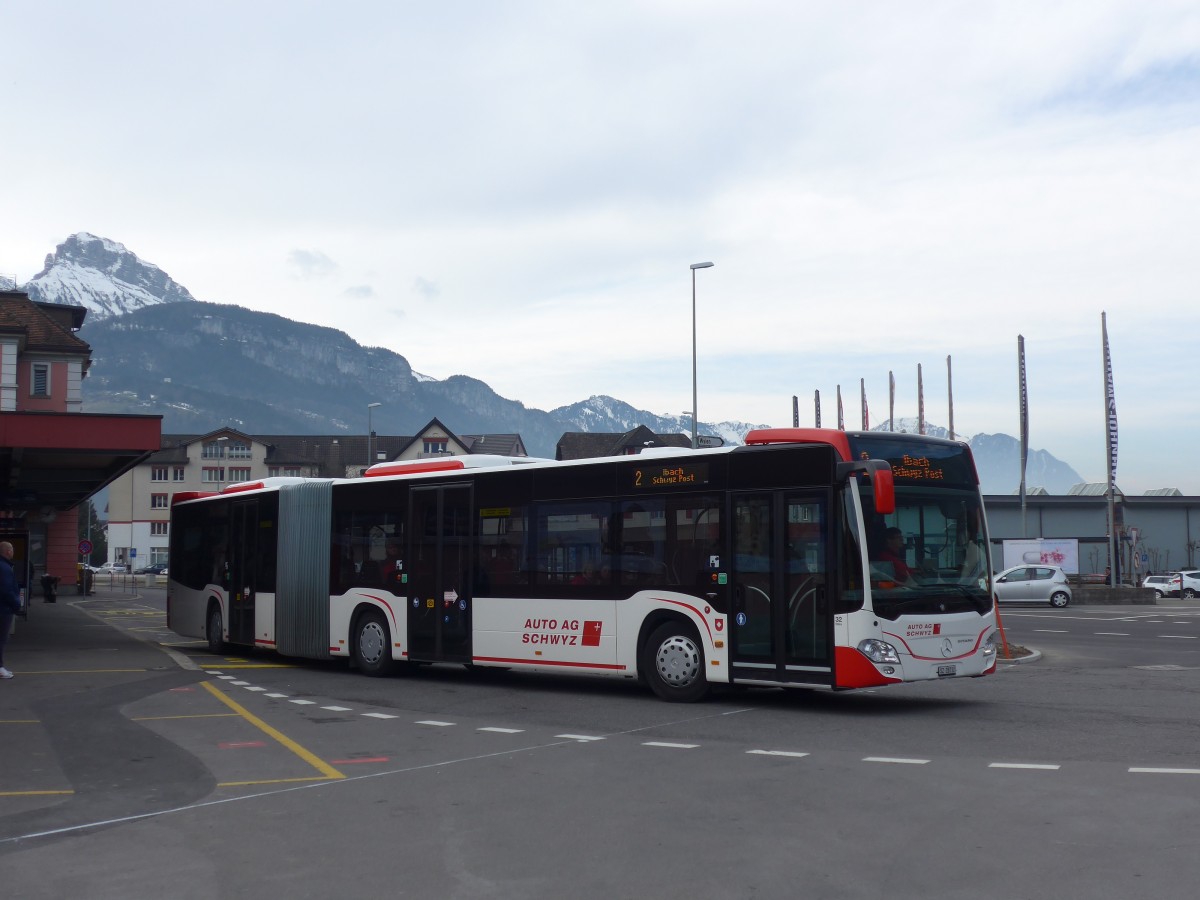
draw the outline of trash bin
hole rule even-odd
[[[44,602],[49,603],[56,603],[57,590],[60,579],[56,576],[46,574],[41,577],[41,585],[43,592]]]

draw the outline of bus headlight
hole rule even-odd
[[[895,647],[887,642],[872,638],[863,640],[858,644],[857,649],[874,663],[899,663],[898,655]]]
[[[987,658],[995,655],[997,651],[997,639],[996,632],[992,632],[985,641],[982,648],[982,652],[985,658]]]

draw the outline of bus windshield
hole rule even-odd
[[[924,484],[895,486],[895,511],[887,516],[875,513],[870,485],[858,484],[865,522],[873,610],[882,618],[894,620],[901,616],[970,611],[981,613],[991,610],[989,550],[981,500],[978,490]]]

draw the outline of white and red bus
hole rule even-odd
[[[168,623],[178,634],[206,639],[214,653],[231,644],[272,649],[291,657],[348,658],[365,674],[385,675],[402,663],[448,663],[641,679],[665,700],[696,701],[715,683],[842,689],[991,674],[996,665],[996,632],[986,528],[974,461],[965,444],[905,434],[774,428],[749,433],[745,447],[694,450],[656,449],[633,456],[560,462],[503,457],[464,456],[378,464],[357,480],[271,478],[173,498]]]

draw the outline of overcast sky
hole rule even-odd
[[[887,418],[887,372],[897,375],[897,415],[916,416],[916,365],[923,364],[927,420],[947,425],[946,356],[952,356],[956,431],[1019,433],[1017,334],[1026,336],[1031,446],[1047,449],[1094,482],[1106,478],[1101,312],[1107,311],[1120,429],[1119,485],[1129,493],[1169,485],[1200,494],[1200,37],[1200,7],[1192,0],[1049,2],[510,2],[146,3],[6,0],[2,6],[0,271],[27,281],[59,242],[81,230],[112,239],[159,266],[201,300],[242,305],[344,330],[361,343],[391,348],[428,376],[472,375],[531,407],[549,409],[605,393],[656,413],[677,414],[691,407],[692,262],[715,262],[696,276],[700,420],[790,425],[792,395],[801,396],[801,424],[813,424],[813,390],[821,390],[824,424],[836,423],[835,387],[842,386],[848,426],[860,425],[859,378],[866,379],[872,425]]]

